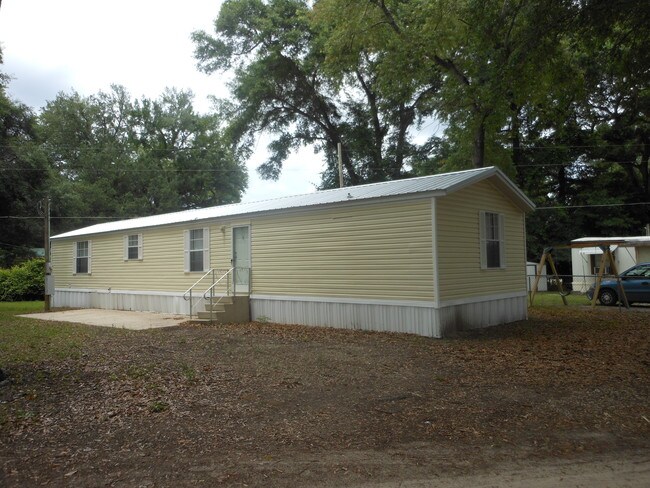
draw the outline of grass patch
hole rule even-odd
[[[96,328],[87,327],[64,323],[44,321],[15,316],[23,313],[42,311],[44,302],[0,302],[0,365],[6,366],[14,364],[54,359],[77,358],[81,353],[82,346],[86,340],[97,335],[100,331]]]
[[[150,402],[149,409],[151,413],[160,413],[165,411],[169,408],[169,404],[163,401],[155,401],[151,403]]]
[[[44,301],[25,301],[23,302],[0,302],[0,316],[5,314],[10,315],[24,314],[28,313],[41,312],[44,310]]]
[[[185,363],[183,363],[179,364],[182,373],[188,382],[194,382],[197,378],[197,371],[191,366]]]
[[[533,307],[547,307],[564,306],[562,299],[558,292],[538,292],[535,296]],[[572,293],[565,297],[569,306],[583,306],[590,305],[590,302],[586,296],[587,295],[576,293]],[[527,300],[530,305],[530,293]]]

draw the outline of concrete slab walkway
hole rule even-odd
[[[150,312],[141,312],[114,310],[94,309],[81,309],[79,310],[68,310],[55,312],[37,313],[20,315],[20,317],[51,321],[71,322],[98,326],[120,328],[135,330],[141,330],[176,326],[189,320],[189,317],[175,314],[165,314]]]

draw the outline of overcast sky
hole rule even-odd
[[[218,75],[204,75],[196,69],[190,35],[195,30],[211,30],[222,2],[218,0],[186,0],[179,2],[164,0],[115,0],[108,2],[84,0],[3,0],[0,10],[0,34],[4,63],[0,70],[13,77],[7,89],[11,97],[36,109],[40,109],[60,92],[75,90],[84,96],[109,90],[111,84],[123,84],[134,97],[157,98],[166,87],[190,89],[195,93],[195,108],[200,111],[210,110],[209,95],[226,96],[225,79]],[[289,158],[279,182],[262,181],[254,170],[264,159],[267,140],[259,140],[253,158],[248,162],[249,186],[242,201],[251,201],[316,191],[323,165],[321,157],[306,149]]]

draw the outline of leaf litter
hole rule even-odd
[[[209,326],[195,324],[128,335],[105,332],[86,339],[77,357],[5,365],[12,380],[0,389],[0,474],[3,486],[45,485],[62,487],[71,482],[96,486],[188,486],[201,482],[239,486],[344,486],[350,483],[425,476],[441,472],[462,474],[510,460],[572,459],[612,452],[648,452],[650,433],[650,313],[612,313],[572,308],[531,310],[529,321],[460,334],[454,339],[438,340],[406,335],[260,323]]]

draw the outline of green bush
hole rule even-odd
[[[0,301],[17,301],[34,300],[42,298],[44,294],[44,259],[40,258],[36,258],[24,262],[9,269],[0,269]]]

